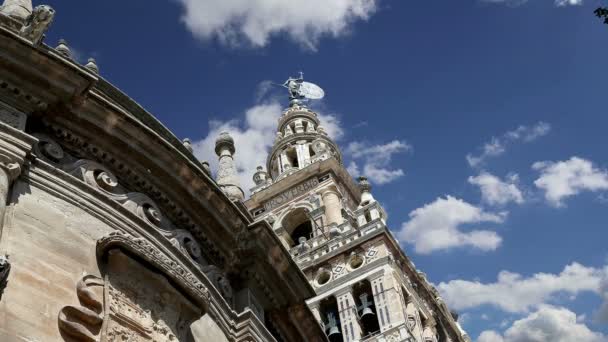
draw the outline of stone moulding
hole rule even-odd
[[[184,292],[192,300],[201,307],[202,312],[210,315],[232,341],[274,341],[274,339],[255,315],[248,309],[239,314],[232,310],[220,292],[200,269],[193,267],[188,267],[182,264],[143,238],[137,238],[127,233],[115,231],[97,241],[96,253],[99,260],[105,260],[108,252],[114,249],[119,249],[143,261],[166,276]]]
[[[69,177],[61,177],[67,180],[71,178],[80,180],[90,187],[96,190],[96,193],[102,194],[101,198],[108,199],[120,205],[120,210],[128,216],[134,215],[138,218],[133,218],[135,222],[139,221],[138,227],[148,227],[147,232],[158,232],[168,239],[175,245],[179,245],[182,252],[200,264],[206,264],[210,259],[221,265],[218,261],[208,257],[218,255],[219,251],[209,244],[203,233],[199,232],[197,240],[188,230],[179,228],[162,213],[155,201],[144,194],[130,191],[121,185],[116,176],[105,166],[97,162],[85,159],[78,159],[65,152],[61,146],[44,134],[35,134],[39,141],[34,148],[34,154],[40,159],[56,167],[53,173],[64,174]],[[46,188],[58,179],[45,175],[49,182],[43,182]],[[115,228],[119,230],[131,231],[131,229]],[[206,255],[202,256],[201,249],[205,251]],[[35,165],[42,166],[45,164],[40,162]],[[77,201],[77,205],[82,206],[81,201]],[[112,203],[113,208],[117,209],[116,204]],[[68,191],[67,196],[74,195]],[[35,168],[37,174],[39,168]]]

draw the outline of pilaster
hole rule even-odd
[[[358,341],[361,337],[362,332],[358,322],[357,309],[351,288],[349,288],[340,294],[336,294],[339,311],[339,315],[341,324],[341,329],[344,342]]]

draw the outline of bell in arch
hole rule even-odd
[[[333,313],[328,313],[327,316],[328,322],[327,326],[328,332],[327,330],[327,335],[330,341],[331,342],[343,341],[341,333],[338,327],[337,322]]]
[[[368,295],[367,293],[363,293],[360,297],[362,305],[359,307],[360,315],[361,320],[366,320],[370,318],[374,318],[375,320],[375,315],[371,307],[372,307],[372,303],[368,301]]]

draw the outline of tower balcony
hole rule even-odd
[[[329,231],[323,234],[319,234],[311,239],[297,245],[290,249],[290,253],[296,262],[301,268],[305,268],[323,258],[327,258],[341,253],[348,249],[361,244],[362,240],[376,236],[388,229],[380,218],[371,221],[360,227],[356,228],[352,226],[348,221],[336,227],[339,234],[333,236]]]

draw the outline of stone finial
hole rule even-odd
[[[221,156],[222,151],[224,150],[228,151],[231,156],[235,153],[235,146],[233,138],[232,138],[228,132],[221,132],[215,143],[215,151],[218,156]]]
[[[215,151],[218,156],[219,160],[218,170],[216,182],[223,190],[232,201],[242,201],[245,197],[238,178],[238,174],[233,156],[236,151],[234,141],[228,132],[222,132],[216,140]]]
[[[0,8],[0,13],[6,15],[23,22],[32,14],[33,9],[31,0],[5,0],[3,4]]]
[[[203,170],[207,175],[211,177],[211,171],[210,166],[208,161],[203,161],[201,162],[203,169]]]
[[[72,58],[72,54],[71,50],[68,45],[65,39],[60,39],[58,44],[55,48],[56,51],[62,55],[67,58]]]
[[[256,185],[260,185],[266,183],[268,178],[268,176],[267,172],[265,172],[263,167],[258,165],[256,173],[253,176],[253,180]]]
[[[371,185],[368,180],[368,178],[364,176],[361,176],[357,178],[358,182],[358,183],[361,190],[367,192],[371,191]]]
[[[361,189],[361,201],[359,207],[362,207],[367,205],[373,202],[375,202],[375,200],[371,193],[371,185],[366,176],[359,176],[358,179],[359,188]]]
[[[88,62],[84,67],[92,72],[96,74],[99,74],[99,68],[94,58],[90,58],[89,57]]]
[[[185,148],[191,153],[193,153],[193,147],[190,139],[188,138],[186,138],[182,140],[182,142]]]

